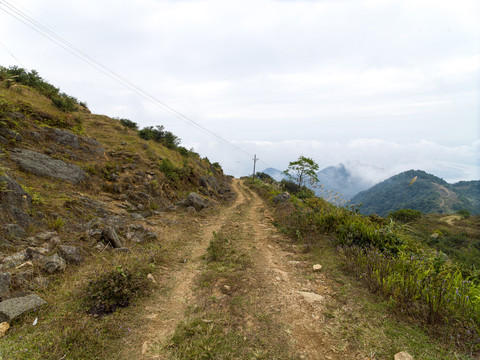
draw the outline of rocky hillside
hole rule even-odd
[[[480,213],[479,201],[480,189],[480,181],[465,181],[454,184],[450,184],[440,178],[420,170],[410,170],[394,176],[374,186],[367,190],[361,192],[352,198],[352,204],[362,204],[360,212],[367,215],[375,213],[381,216],[386,216],[390,212],[405,208],[418,210],[424,213],[451,213],[465,209],[474,214]],[[416,176],[416,180],[412,183],[412,181]]]
[[[162,142],[142,139],[133,123],[90,113],[85,105],[64,94],[56,97],[49,96],[57,88],[49,89],[49,94],[43,91],[45,82],[35,73],[32,78],[37,86],[28,86],[28,81],[0,72],[0,322],[9,323],[23,312],[42,304],[43,300],[34,293],[38,290],[45,288],[57,274],[62,273],[69,266],[89,261],[89,257],[97,251],[109,251],[128,252],[131,245],[155,239],[158,235],[148,221],[149,217],[167,212],[198,212],[230,197],[229,178],[224,175],[220,166],[176,144],[167,147]],[[66,98],[76,106],[65,108],[54,102]]]

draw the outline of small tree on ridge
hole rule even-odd
[[[297,161],[290,162],[288,168],[283,172],[290,180],[294,182],[300,187],[307,185],[312,186],[319,182],[316,172],[318,171],[319,167],[313,159],[304,156],[300,156]]]

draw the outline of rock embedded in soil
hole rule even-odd
[[[323,302],[325,298],[324,296],[314,293],[310,292],[298,291],[298,292],[308,303],[312,304],[320,302]]]
[[[0,270],[3,269],[10,269],[22,264],[26,260],[26,254],[25,250],[13,254],[5,258],[4,258],[0,264]]]
[[[53,237],[57,235],[57,232],[55,231],[50,231],[46,232],[43,232],[35,235],[35,239],[36,238],[41,241],[48,241],[52,239]]]
[[[64,259],[60,257],[57,253],[53,254],[53,255],[46,257],[42,259],[42,270],[49,274],[53,274],[59,272],[63,272],[66,268],[66,264]]]
[[[3,183],[6,191],[0,192],[0,203],[5,204],[11,205],[19,208],[23,208],[31,204],[31,196],[11,177],[5,174],[0,177],[0,183]]]
[[[48,251],[46,250],[48,249],[37,247],[28,247],[26,250],[26,258],[30,260],[40,260],[44,258]]]
[[[0,301],[3,299],[7,298],[10,294],[11,272],[3,272],[5,273],[0,273]]]
[[[6,333],[10,327],[10,326],[8,322],[4,322],[0,323],[0,338],[2,338]]]
[[[314,264],[316,265],[313,265],[313,270],[314,272],[318,272],[322,270],[322,265],[318,264]]]
[[[115,230],[112,226],[107,226],[103,229],[102,233],[102,237],[105,241],[105,242],[110,244],[115,248],[121,248],[124,246],[123,245]]]
[[[32,294],[26,296],[15,298],[10,299],[0,302],[0,322],[7,322],[9,323],[23,314],[29,312],[38,308],[46,304],[46,302],[36,294]]]
[[[50,177],[72,182],[72,183],[77,184],[88,178],[88,174],[78,166],[74,164],[67,163],[61,160],[53,158],[47,155],[39,153],[30,150],[17,148],[10,151],[10,159],[16,163],[23,171],[31,173],[38,176]]]
[[[195,208],[196,211],[199,211],[207,207],[207,205],[202,197],[196,193],[190,193],[185,200],[185,204],[187,207],[191,206]]]
[[[408,352],[403,351],[394,355],[394,360],[412,360],[414,359],[413,356],[408,353]]]
[[[80,264],[83,260],[82,253],[81,255],[80,250],[73,246],[64,245],[60,245],[58,249],[59,253],[59,254],[67,263],[76,264]]]
[[[17,238],[25,238],[26,236],[26,231],[21,227],[17,224],[7,224],[5,227],[5,231],[7,234],[7,236]]]
[[[286,192],[278,195],[273,198],[273,201],[275,204],[287,202],[291,197],[291,195],[287,192]]]

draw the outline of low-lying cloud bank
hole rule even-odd
[[[364,138],[349,141],[345,143],[302,140],[268,141],[254,141],[234,142],[241,148],[248,149],[261,160],[257,164],[257,171],[269,167],[285,170],[289,162],[295,160],[301,155],[313,158],[322,168],[343,163],[350,173],[374,183],[380,182],[391,176],[410,169],[420,169],[440,177],[451,183],[466,180],[480,180],[480,139],[473,143],[460,146],[451,146],[426,140],[412,143],[400,143],[377,139],[368,139]],[[221,163],[227,173],[237,176],[252,174],[253,162],[241,154],[236,155],[223,150],[221,145],[211,142],[208,146],[200,145],[194,146],[196,150]]]

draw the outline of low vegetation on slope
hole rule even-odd
[[[446,244],[450,242],[460,244],[452,225],[444,222],[440,228],[430,220],[425,220],[420,212],[410,210],[393,213],[387,218],[360,215],[356,209],[336,206],[324,199],[311,196],[302,188],[292,192],[293,186],[289,187],[290,193],[285,193],[286,185],[264,177],[264,181],[257,179],[250,184],[277,206],[276,223],[279,228],[301,242],[305,243],[307,249],[313,249],[319,241],[329,241],[336,247],[345,271],[360,278],[370,290],[386,298],[398,313],[416,320],[428,328],[431,333],[441,337],[446,343],[474,356],[480,355],[480,278],[477,271],[478,263],[459,261],[458,247]],[[457,223],[454,228],[464,227],[463,239],[476,248],[479,232],[473,230],[478,223],[478,215]]]
[[[104,315],[131,304],[153,285],[145,277],[155,270],[165,256],[160,229],[170,224],[169,214],[194,214],[209,210],[214,204],[230,199],[229,178],[224,175],[220,166],[181,146],[179,138],[161,126],[139,130],[133,121],[91,114],[86,105],[49,84],[35,72],[17,68],[0,68],[0,323],[5,319],[10,328],[1,340],[0,358],[17,359],[58,359],[68,353],[68,358],[104,358],[108,340],[122,336],[125,330],[113,327],[114,320],[104,320]],[[40,308],[29,308],[24,304],[31,294],[38,295],[48,303]],[[21,302],[25,308],[25,314],[11,311],[11,303],[18,307]]]

